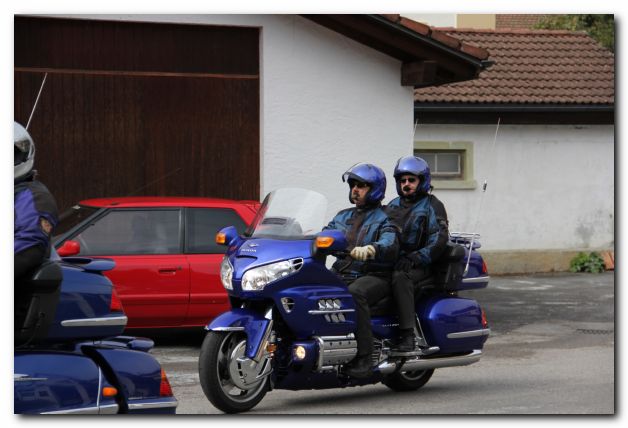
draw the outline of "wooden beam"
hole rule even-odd
[[[426,60],[426,61],[405,62],[402,64],[401,77],[401,86],[408,86],[421,87],[424,86],[436,84],[436,74],[438,66],[437,61]]]

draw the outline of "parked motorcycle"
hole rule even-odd
[[[53,249],[53,260],[47,262],[37,269],[28,280],[15,285],[14,338],[14,413],[77,414],[149,413],[175,413],[177,403],[165,373],[156,359],[147,352],[155,345],[150,339],[120,336],[126,325],[127,319],[111,283],[102,273],[113,268],[112,260],[69,257],[60,260]]]
[[[212,405],[227,413],[245,412],[256,406],[270,389],[302,390],[347,387],[381,382],[396,391],[416,390],[426,384],[437,368],[468,365],[477,362],[490,332],[484,311],[474,299],[458,297],[458,291],[487,287],[489,279],[486,266],[478,252],[478,236],[473,234],[454,234],[433,278],[423,284],[423,293],[416,303],[416,333],[420,339],[420,351],[402,354],[393,352],[391,343],[398,335],[398,322],[390,296],[371,309],[374,335],[373,375],[366,379],[351,378],[345,372],[345,366],[357,355],[355,303],[341,277],[327,268],[327,256],[345,253],[347,244],[342,232],[334,230],[321,231],[327,215],[327,200],[322,194],[304,189],[278,189],[266,197],[256,217],[244,236],[239,236],[233,227],[222,228],[215,241],[228,247],[221,266],[221,280],[228,293],[232,309],[220,315],[209,324],[199,357],[199,372],[202,389]]]

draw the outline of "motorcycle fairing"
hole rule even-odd
[[[206,328],[208,331],[242,331],[246,334],[247,338],[245,355],[249,358],[253,359],[256,355],[263,341],[271,320],[267,319],[263,315],[256,311],[242,308],[235,308],[222,314],[214,319]]]
[[[356,323],[355,303],[346,286],[332,286],[305,284],[281,290],[273,295],[276,306],[283,319],[299,340],[307,339],[319,332],[324,331],[326,336],[345,335],[354,332]],[[321,309],[318,302],[322,300],[334,301],[339,302],[339,308]],[[331,318],[332,313],[336,315],[335,319]],[[290,306],[286,302],[291,302]],[[342,317],[338,318],[341,313]]]

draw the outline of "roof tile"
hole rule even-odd
[[[480,51],[489,51],[491,60],[495,61],[495,65],[481,72],[478,79],[433,87],[415,89],[415,102],[420,103],[513,103],[540,104],[554,103],[567,104],[614,104],[614,55],[585,33],[560,30],[486,30],[439,28],[431,33],[431,37],[438,40],[440,34],[445,34],[461,41],[461,50],[477,57],[480,52],[468,51],[477,45],[481,46]]]

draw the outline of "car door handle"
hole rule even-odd
[[[173,267],[166,267],[158,268],[158,270],[159,274],[168,275],[172,275],[176,274],[177,271],[182,270],[182,267],[180,266],[177,266]]]

